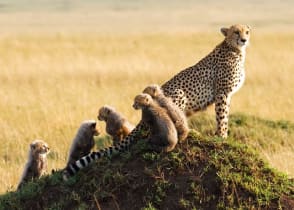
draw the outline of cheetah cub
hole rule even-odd
[[[162,90],[159,85],[155,84],[154,84],[147,86],[143,91],[143,93],[146,93],[150,95],[159,105],[167,110],[167,114],[169,115],[175,125],[175,126],[177,130],[179,140],[182,141],[188,136],[189,129],[187,119],[183,111],[176,105],[173,102],[170,98],[165,96]]]
[[[96,128],[96,124],[95,120],[89,120],[82,122],[74,139],[73,139],[68,158],[68,161],[66,167],[73,163],[82,157],[88,154],[94,146],[95,144],[94,140],[94,136],[95,136],[99,135],[99,131]]]
[[[154,150],[161,152],[161,151],[165,152],[169,152],[173,150],[178,142],[177,131],[174,124],[164,108],[163,108],[155,101],[154,101],[150,95],[143,93],[136,96],[134,100],[133,108],[137,110],[142,109],[142,115],[141,122],[144,123],[150,127],[150,134],[148,140],[150,144],[154,147]]]
[[[30,145],[29,149],[28,160],[26,164],[21,178],[18,185],[17,190],[21,189],[26,182],[36,179],[45,174],[47,170],[47,154],[49,154],[50,150],[47,143],[42,140],[34,140]]]
[[[111,136],[112,136],[114,144],[118,143],[123,139],[133,130],[135,126],[128,122],[128,121],[125,117],[115,110],[116,109],[110,106],[106,105],[99,109],[97,118],[101,121],[105,121],[106,123],[106,132]]]

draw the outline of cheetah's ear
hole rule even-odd
[[[246,25],[249,30],[250,31],[251,31],[251,27],[248,25]]]
[[[229,29],[227,28],[221,28],[220,30],[222,34],[226,37],[228,34]]]

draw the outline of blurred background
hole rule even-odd
[[[195,64],[224,39],[219,29],[238,23],[249,24],[252,28],[250,45],[247,50],[246,65],[246,80],[244,86],[232,97],[231,113],[237,121],[242,123],[230,125],[230,137],[255,148],[270,165],[292,177],[294,176],[294,96],[293,76],[294,62],[294,1],[286,0],[249,0],[245,1],[233,0],[218,1],[213,0],[55,0],[0,0],[0,165],[0,193],[15,189],[21,175],[27,156],[29,145],[35,138],[44,139],[52,149],[49,158],[49,172],[53,169],[60,169],[64,167],[71,142],[81,122],[87,119],[96,119],[98,109],[105,104],[113,106],[128,118],[131,123],[136,124],[140,119],[140,112],[133,110],[132,105],[134,96],[141,92],[147,85],[155,83],[162,84],[181,70]],[[212,136],[215,129],[214,110],[212,106],[205,112],[197,114],[189,119],[190,127],[199,131],[205,135]],[[105,124],[99,121],[97,127],[103,132],[96,142],[96,149],[102,148],[111,144],[105,133]]]
[[[293,26],[294,14],[293,9],[294,3],[290,0],[256,0],[246,0],[248,1],[232,0],[217,1],[215,0],[144,0],[80,0],[0,0],[0,24],[2,33],[11,32],[22,32],[42,31],[49,32],[56,31],[60,32],[69,31],[95,31],[104,33],[109,32],[126,32],[151,31],[155,32],[160,31],[181,31],[214,30],[222,25],[229,25],[233,23],[245,23],[249,24],[256,30],[293,30]]]

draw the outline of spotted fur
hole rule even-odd
[[[246,52],[245,51],[249,42],[250,34],[250,28],[245,25],[234,25],[228,28],[222,28],[221,31],[225,38],[220,44],[216,46],[214,50],[196,64],[183,70],[161,86],[165,96],[170,97],[177,106],[186,113],[187,117],[198,111],[205,110],[210,104],[215,104],[216,119],[217,125],[216,134],[224,138],[227,138],[228,126],[228,119],[231,96],[240,89],[244,82],[245,78],[245,72],[244,65]],[[121,143],[97,152],[92,153],[77,161],[64,171],[65,176],[74,174],[82,168],[105,155],[110,155],[116,152],[124,151],[130,145],[142,137],[140,130],[148,130],[148,126],[145,125],[140,121],[136,127]]]
[[[222,28],[221,31],[226,38],[210,53],[196,64],[180,72],[162,86],[165,95],[171,97],[176,104],[183,109],[186,115],[190,115],[198,111],[206,109],[206,107],[214,103],[215,107],[217,126],[216,134],[224,138],[227,138],[229,108],[232,95],[240,89],[244,82],[245,78],[245,71],[244,67],[245,57],[245,49],[249,42],[250,34],[250,28],[245,25],[234,25],[229,28]],[[182,95],[178,95],[179,91]]]

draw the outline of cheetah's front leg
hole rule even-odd
[[[215,101],[215,106],[216,118],[217,126],[216,135],[217,135],[223,138],[227,138],[228,134],[228,119],[230,104],[230,98],[228,95],[222,94],[220,94],[216,96]]]

